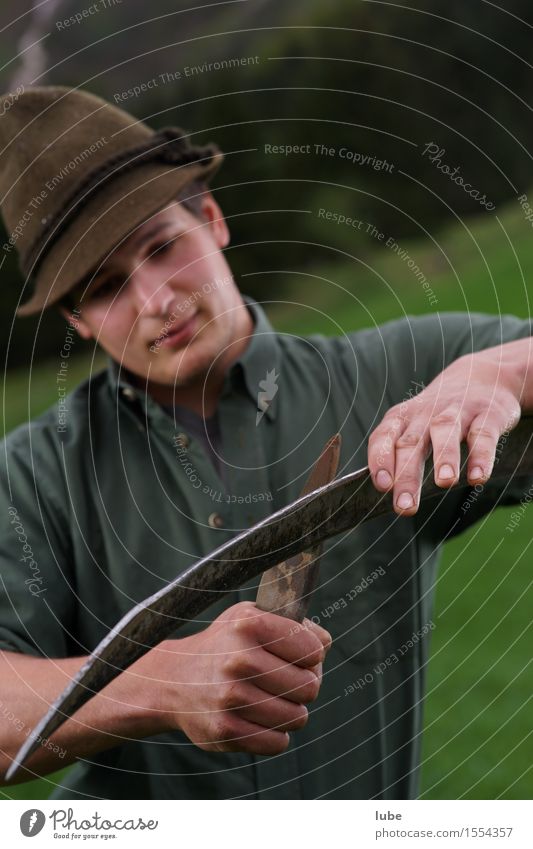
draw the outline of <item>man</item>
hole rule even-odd
[[[34,754],[24,780],[78,760],[52,798],[404,798],[416,796],[425,669],[432,621],[432,595],[441,543],[499,503],[510,503],[524,492],[517,480],[511,493],[489,481],[499,438],[533,407],[529,321],[456,313],[398,321],[338,338],[285,336],[274,332],[259,304],[239,294],[224,254],[230,235],[221,210],[205,185],[223,158],[214,148],[194,148],[175,127],[158,133],[92,95],[63,87],[28,89],[5,115],[1,150],[3,214],[24,271],[35,280],[34,293],[18,312],[29,315],[56,304],[81,337],[93,340],[109,354],[108,368],[87,380],[47,413],[7,436],[3,454],[0,637],[3,695],[0,743],[2,774],[32,727],[94,647],[123,614],[207,552],[296,497],[325,441],[339,429],[343,435],[342,472],[369,464],[377,489],[393,489],[395,512],[329,542],[310,618],[304,628],[253,606],[258,581],[213,603],[204,619],[187,623],[90,701]],[[418,505],[423,463],[432,447],[443,498],[437,506]],[[462,439],[469,444],[469,482],[485,485],[467,513],[460,510],[466,492],[455,489]]]

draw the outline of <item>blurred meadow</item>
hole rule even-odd
[[[533,229],[521,196],[533,198],[531,90],[533,12],[525,0],[513,0],[504,11],[483,0],[415,3],[411,8],[382,3],[336,0],[328,5],[272,2],[214,3],[209,14],[169,0],[152,2],[150,19],[139,1],[60,30],[56,21],[74,14],[77,5],[59,0],[40,30],[48,35],[39,83],[82,86],[107,98],[157,127],[175,123],[188,127],[199,142],[216,139],[229,156],[212,188],[229,222],[233,240],[225,252],[241,291],[263,302],[275,327],[283,332],[336,334],[379,324],[399,316],[458,310],[529,316],[533,269]],[[423,745],[422,798],[530,799],[532,790],[531,507],[527,508],[519,527],[499,545],[513,507],[500,509],[446,545],[438,583]],[[39,414],[56,401],[57,350],[66,329],[59,315],[13,322],[13,312],[23,284],[12,253],[0,265],[5,379],[3,402],[4,432]],[[14,1],[0,9],[0,64],[5,90],[13,88],[24,67],[16,63],[32,12],[16,20]],[[428,143],[437,143],[451,169],[457,167],[495,206],[489,212],[422,154]],[[69,390],[105,360],[80,340],[69,368]],[[57,776],[0,791],[0,798],[46,798]],[[258,55],[257,64],[186,75],[184,69],[191,64]],[[393,165],[389,170],[348,162],[340,153],[342,147],[366,157]],[[310,145],[309,153],[266,153],[266,145]],[[126,93],[149,79],[161,80],[149,92]],[[179,81],[168,85],[159,75],[182,69]],[[342,215],[360,220],[361,228],[337,221]],[[429,283],[436,300],[431,304],[421,278]],[[335,153],[316,152],[319,144]]]

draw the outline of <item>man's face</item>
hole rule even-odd
[[[81,298],[78,333],[87,339],[92,338],[116,360],[136,375],[155,383],[170,386],[189,386],[202,379],[214,361],[221,368],[238,354],[236,347],[242,323],[243,302],[221,250],[229,242],[229,232],[221,211],[213,197],[208,193],[202,200],[203,217],[199,219],[178,202],[173,202],[146,221],[109,255]]]

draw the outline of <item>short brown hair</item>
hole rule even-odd
[[[201,179],[196,179],[191,181],[181,189],[175,199],[181,203],[189,211],[198,218],[203,219],[202,206],[202,202],[204,194],[209,190],[206,182]]]

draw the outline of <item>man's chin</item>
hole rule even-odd
[[[199,356],[197,352],[176,351],[173,356],[168,358],[168,362],[164,364],[160,362],[153,364],[147,377],[150,383],[156,383],[162,386],[174,387],[177,389],[190,387],[203,382],[207,377],[213,363],[214,356],[209,352],[205,352],[203,356]]]

